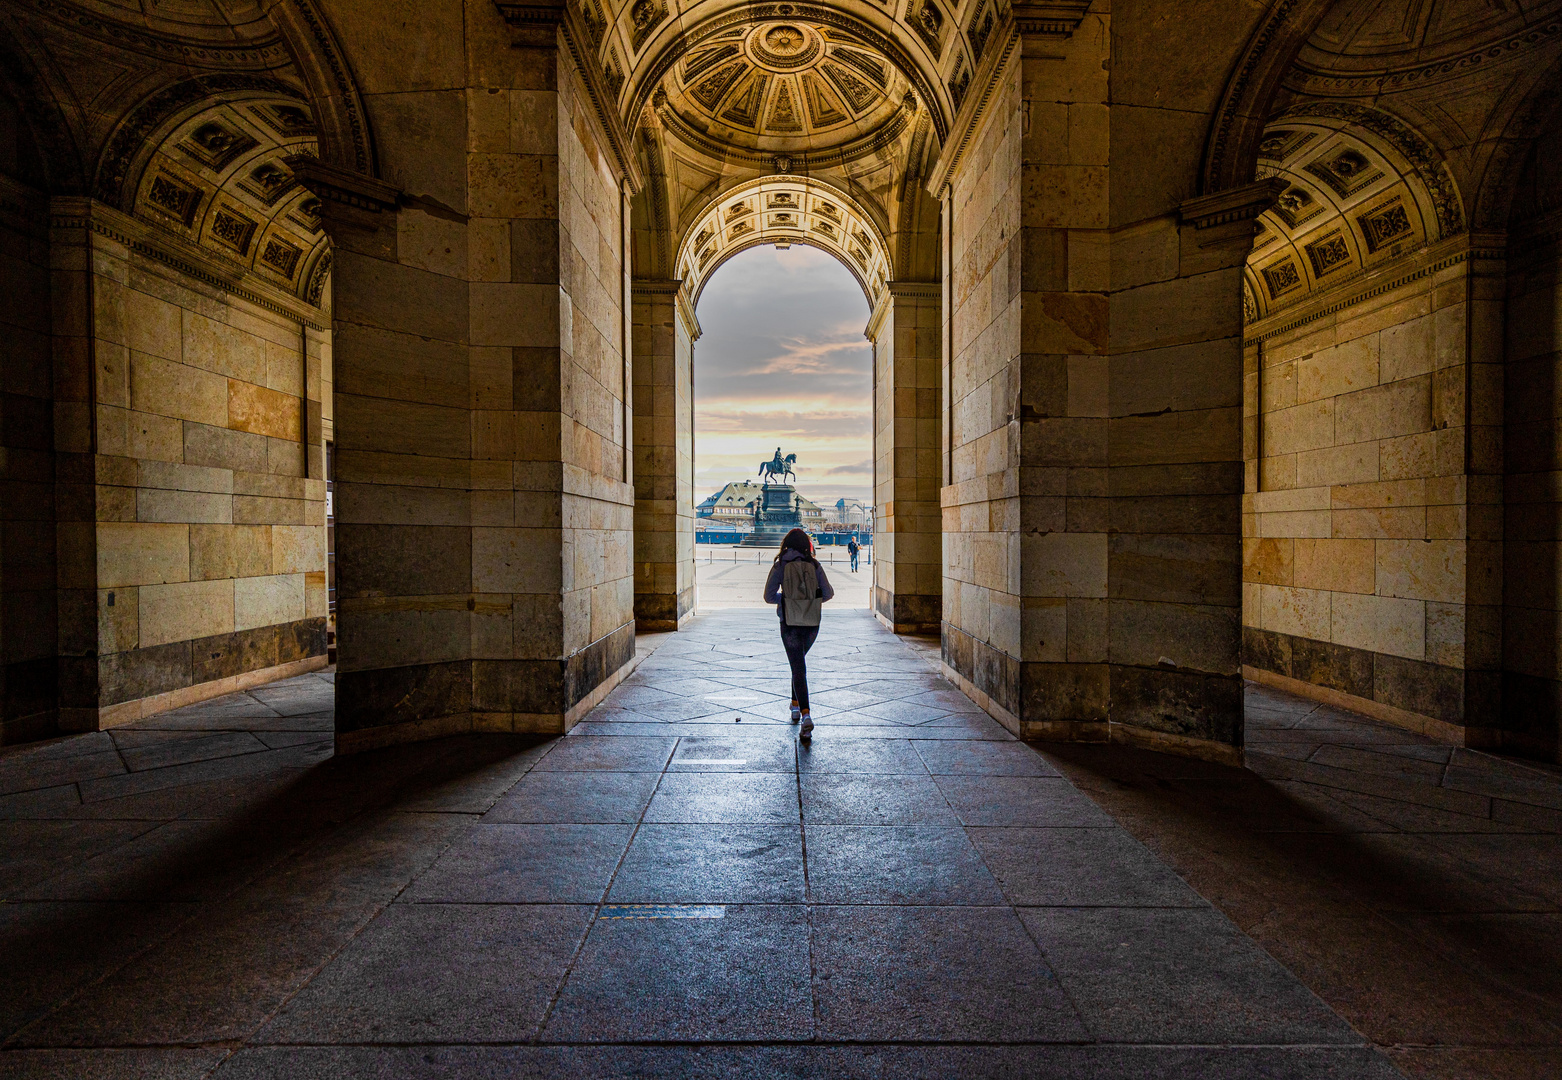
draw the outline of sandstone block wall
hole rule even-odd
[[[943,650],[946,662],[1001,709],[1017,714],[1021,649],[1021,550],[1020,399],[1023,338],[1020,293],[1023,252],[1019,230],[1022,207],[1021,64],[1014,63],[995,92],[989,119],[974,138],[964,167],[948,195],[946,357],[948,474],[941,495],[943,543]]]
[[[1251,233],[1240,195],[1223,216],[1183,221],[1163,190],[1147,192],[1139,182],[1142,117],[1109,94],[1110,57],[1135,43],[1116,44],[1107,12],[1091,11],[1067,41],[1027,37],[998,85],[951,187],[949,213],[949,486],[944,489],[946,661],[965,686],[1022,735],[1057,739],[1118,739],[1225,760],[1238,760],[1241,741],[1239,647],[1241,445],[1241,268]]]
[[[1248,350],[1248,404],[1253,440],[1244,546],[1244,616],[1247,664],[1385,707],[1384,715],[1436,735],[1489,743],[1500,710],[1501,616],[1503,567],[1500,373],[1502,306],[1466,249],[1423,254],[1427,272],[1400,285],[1317,318],[1291,318],[1291,328],[1259,325]]]
[[[628,204],[592,124],[590,103],[572,66],[558,94],[560,271],[563,378],[562,416],[564,648],[568,705],[573,706],[634,656],[634,491],[631,475],[631,357],[629,353],[630,281],[626,255],[630,238]]]
[[[635,280],[633,286],[632,350],[633,354],[633,481],[636,495],[634,529],[635,618],[638,629],[650,631],[673,630],[694,612],[693,411],[693,314],[684,312],[676,280]]]
[[[95,520],[60,526],[72,551],[94,550],[95,564],[73,568],[66,588],[95,588],[98,722],[104,726],[240,686],[240,680],[278,676],[324,656],[326,603],[321,377],[329,356],[329,334],[220,291],[138,254],[109,231],[115,214],[98,207],[91,212],[101,228],[89,231]]]
[[[339,601],[338,747],[343,751],[469,730],[563,731],[633,656],[632,488],[629,437],[627,214],[601,130],[552,26],[511,32],[493,6],[429,11],[428,39],[449,43],[412,63],[394,48],[379,48],[372,10],[345,15],[386,170],[384,183],[332,196],[330,176],[320,181],[337,255],[334,281]],[[488,58],[481,72],[466,69],[467,53]]]

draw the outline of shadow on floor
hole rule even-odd
[[[1481,1080],[1562,1076],[1562,840],[1555,825],[1562,807],[1562,780],[1545,770],[1445,746],[1336,710],[1256,688],[1250,691],[1248,769],[1230,768],[1115,746],[1042,745],[1044,756],[1413,1077]]]
[[[533,736],[473,735],[296,765],[283,750],[250,754],[245,776],[220,775],[240,758],[224,757],[117,775],[144,781],[147,790],[0,821],[6,856],[0,863],[0,928],[7,960],[0,968],[0,1044],[26,1045],[29,1026],[95,992],[94,982],[147,952],[170,951],[165,967],[181,973],[150,993],[143,1007],[120,1000],[115,1007],[129,1029],[185,992],[191,997],[231,995],[234,1032],[254,1026],[240,1001],[263,982],[286,983],[317,966],[353,925],[367,920],[444,847],[438,827],[409,836],[408,824],[481,813],[535,761],[545,740]],[[289,955],[246,969],[244,938],[247,932],[297,938]],[[214,738],[210,730],[158,733],[188,747]],[[190,769],[208,768],[217,779],[191,782]],[[180,949],[179,938],[195,938],[194,953]]]

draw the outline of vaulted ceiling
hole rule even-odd
[[[1551,114],[1557,66],[1562,62],[1562,0],[1342,0],[1327,12],[1288,68],[1259,152],[1257,177],[1286,180],[1277,207],[1263,215],[1247,275],[1247,305],[1250,319],[1301,302],[1323,289],[1350,282],[1399,256],[1468,229],[1497,230],[1507,227],[1508,206],[1532,138]]]

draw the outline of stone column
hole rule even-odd
[[[53,367],[54,531],[58,657],[58,727],[61,732],[98,731],[101,636],[113,637],[111,628],[102,636],[99,628],[97,519],[93,384],[95,304],[92,282],[91,204],[88,200],[54,198],[48,208],[51,223],[49,245]]]
[[[634,429],[634,609],[636,628],[645,631],[676,630],[694,614],[693,430],[692,417],[693,344],[700,330],[677,280],[634,279],[632,324]]]
[[[339,647],[338,748],[350,750],[470,730],[563,732],[613,686],[633,656],[631,541],[633,494],[629,481],[624,253],[628,223],[620,185],[627,169],[622,133],[604,130],[597,74],[577,72],[560,38],[560,6],[507,10],[514,32],[472,87],[398,94],[395,128],[380,130],[380,158],[405,189],[297,161],[299,176],[323,198],[336,251],[334,275]],[[500,13],[469,25],[467,34],[505,39]]]
[[[941,514],[938,499],[941,477],[940,451],[942,286],[936,282],[890,282],[865,331],[874,345],[874,500],[876,507],[872,553],[873,590],[871,603],[878,619],[897,633],[936,633],[941,620],[942,586]]]
[[[992,714],[1025,738],[1122,741],[1220,761],[1240,761],[1241,267],[1268,190],[1224,195],[1186,215],[1166,204],[1120,225],[1114,221],[1113,177],[1129,185],[1143,147],[1114,132],[1110,89],[1111,17],[1078,4],[1017,5],[1009,53],[1000,37],[983,63],[992,85],[963,139],[953,135],[934,175],[934,190],[948,189],[950,483],[942,492],[945,535],[944,657],[951,676]]]

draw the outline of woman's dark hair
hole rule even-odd
[[[796,551],[811,561],[815,561],[813,553],[813,545],[806,531],[800,528],[793,528],[784,536],[775,558],[776,563],[780,561],[788,549]]]

